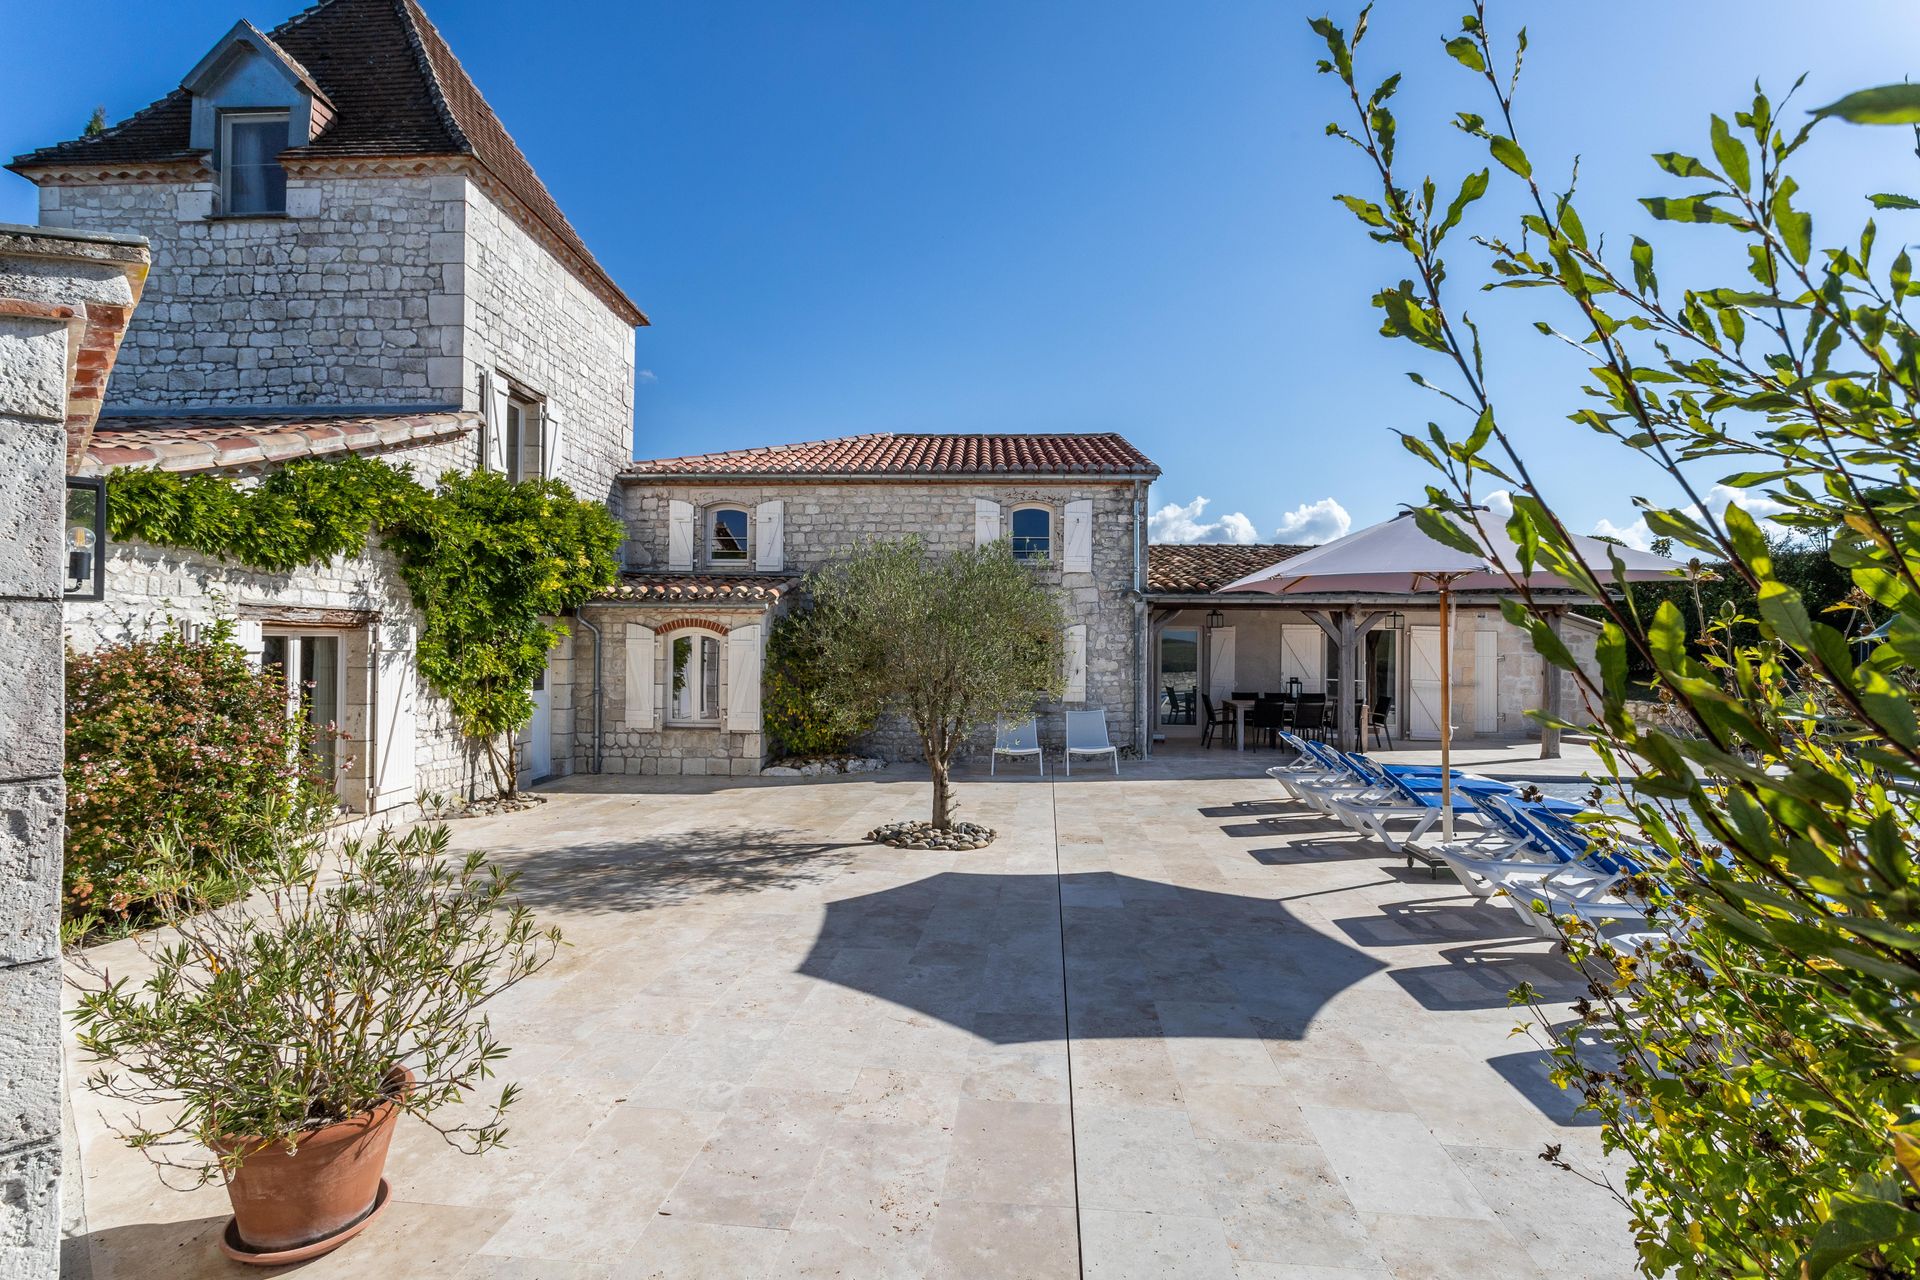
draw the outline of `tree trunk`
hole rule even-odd
[[[949,773],[949,762],[944,756],[936,757],[930,754],[929,763],[932,775],[932,811],[931,820],[935,828],[943,831],[952,829],[952,800]]]

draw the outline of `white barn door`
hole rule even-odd
[[[1474,681],[1475,733],[1490,734],[1497,732],[1499,727],[1498,706],[1499,683],[1498,634],[1490,630],[1475,631]]]
[[[1409,687],[1407,734],[1410,739],[1437,740],[1440,736],[1441,677],[1440,672],[1440,629],[1436,626],[1414,626],[1409,628],[1408,661]]]
[[[1330,693],[1326,681],[1326,658],[1327,640],[1324,632],[1317,625],[1309,624],[1284,624],[1281,628],[1281,681],[1283,685],[1292,677],[1301,680],[1301,692],[1309,694]]]

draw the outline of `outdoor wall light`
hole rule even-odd
[[[107,498],[104,477],[73,478],[66,479],[64,596],[68,599],[99,601],[104,599],[107,536],[106,527]]]
[[[1213,609],[1207,613],[1204,620],[1207,628],[1216,629],[1223,627],[1226,622],[1224,614],[1218,609]]]

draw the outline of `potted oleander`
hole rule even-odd
[[[445,825],[427,824],[397,834],[389,829],[329,852],[316,843],[294,842],[255,878],[256,890],[246,901],[186,915],[147,948],[152,973],[137,984],[80,960],[77,1042],[99,1065],[88,1082],[97,1094],[137,1105],[139,1119],[120,1136],[152,1159],[169,1185],[225,1182],[234,1212],[221,1246],[238,1261],[277,1266],[326,1253],[362,1231],[386,1205],[384,1166],[395,1124],[403,1114],[430,1124],[458,1148],[477,1154],[501,1143],[516,1088],[509,1083],[485,1103],[475,1098],[507,1051],[492,1034],[484,1004],[548,964],[561,940],[557,930],[540,930],[513,896],[515,878],[478,854],[450,854]]]

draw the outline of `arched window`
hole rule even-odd
[[[1023,506],[1015,509],[1011,515],[1010,529],[1012,550],[1015,559],[1023,561],[1045,561],[1051,558],[1053,517],[1050,509],[1043,506]]]
[[[695,724],[717,722],[720,717],[720,698],[721,645],[718,637],[703,630],[689,630],[674,634],[669,641],[671,684],[668,719],[670,723]]]
[[[743,508],[730,506],[721,506],[710,509],[708,516],[707,560],[710,565],[726,567],[744,567],[750,560],[749,516]]]

